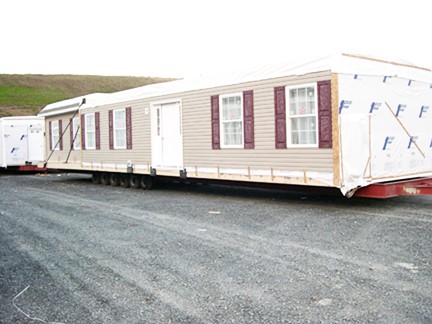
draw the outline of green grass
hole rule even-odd
[[[4,75],[0,74],[0,117],[8,116],[31,115],[36,114],[47,104],[87,94],[98,92],[108,93],[137,87],[149,84],[168,81],[173,79],[155,78],[151,77],[95,76],[63,75]]]
[[[53,102],[61,100],[65,97],[65,93],[61,89],[49,88],[35,88],[20,86],[4,86],[0,88],[0,101],[1,105],[9,106],[14,107],[14,106],[25,107],[39,107],[45,105],[50,102]]]

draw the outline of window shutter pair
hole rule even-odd
[[[132,122],[131,107],[127,107],[125,110],[126,118],[126,145],[127,149],[132,149]],[[114,135],[113,114],[113,110],[109,110],[108,112],[109,130],[109,149],[112,150],[114,149]]]
[[[243,113],[244,149],[254,149],[254,118],[253,95],[253,90],[243,91]],[[219,95],[211,96],[211,119],[212,141],[212,149],[220,149],[220,127],[219,104]]]
[[[100,150],[100,112],[95,112],[95,142],[96,150]],[[83,150],[87,149],[86,148],[85,135],[85,114],[81,115],[81,145]]]
[[[332,125],[331,102],[331,80],[321,81],[317,83],[318,93],[318,134],[319,148],[332,148]],[[274,92],[275,118],[275,145],[276,149],[287,148],[286,119],[286,104],[285,87],[275,87]]]

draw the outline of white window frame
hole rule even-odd
[[[113,133],[114,145],[114,149],[126,149],[127,147],[127,134],[126,115],[126,109],[116,109],[118,110],[113,110]],[[117,131],[123,131],[124,133],[124,145],[118,145],[117,140]],[[123,121],[123,125],[117,125],[116,120],[116,113],[120,113],[118,112],[123,112],[124,119]]]
[[[285,90],[286,96],[286,125],[287,147],[296,148],[319,148],[319,138],[318,134],[319,130],[318,119],[318,95],[317,90],[318,92],[317,82],[313,83],[309,83],[289,86],[286,86]],[[290,115],[290,90],[303,88],[307,88],[312,86],[314,89],[314,100],[315,112],[314,114],[310,114]],[[303,117],[314,117],[315,121],[315,144],[292,144],[291,129],[291,119],[296,118],[300,118]]]
[[[73,136],[71,140],[72,142],[75,138],[75,140],[73,143],[73,149],[76,150],[80,150],[81,148],[81,140],[80,131],[77,133],[78,128],[80,130],[80,119],[79,117],[75,117],[72,121],[72,134]]]
[[[85,146],[86,150],[89,149],[96,149],[96,131],[95,118],[95,114],[93,113],[88,113],[90,114],[85,114]],[[92,129],[88,126],[89,124],[88,120],[91,116],[93,119],[93,129]],[[89,143],[90,143],[89,140],[90,136],[92,136],[94,145],[90,146]]]
[[[241,92],[237,93],[233,93],[222,95],[219,96],[219,124],[220,130],[220,147],[223,148],[244,148],[244,117],[243,98],[243,94],[244,93]],[[231,98],[229,97],[240,97],[240,101],[241,119],[237,120],[233,120],[225,121],[223,119],[223,99],[227,98]],[[242,127],[241,125],[242,131],[242,137],[241,144],[232,145],[230,144],[225,144],[225,142],[224,123],[235,122],[239,122],[237,121],[241,121]]]
[[[59,122],[58,120],[54,120],[51,124],[51,136],[52,146],[54,150],[60,150],[60,137]]]

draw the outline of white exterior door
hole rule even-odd
[[[171,169],[183,169],[183,147],[182,134],[181,111],[181,107],[180,102],[171,102],[169,103],[156,104],[152,106],[151,115],[152,137],[152,166]]]

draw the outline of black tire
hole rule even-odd
[[[92,183],[95,184],[100,184],[101,182],[101,174],[98,172],[94,173],[92,175]]]
[[[133,175],[130,176],[129,181],[130,187],[134,189],[139,189],[141,185],[141,176],[133,174]]]
[[[100,183],[103,185],[109,185],[110,183],[110,174],[105,172],[103,174],[102,172],[100,179]]]
[[[125,174],[120,174],[119,177],[119,184],[121,187],[128,188],[130,184],[129,179],[129,175]]]
[[[142,176],[141,179],[141,188],[144,190],[148,190],[152,189],[154,182],[154,178],[149,176]]]
[[[111,173],[110,176],[110,185],[115,186],[119,186],[120,175],[116,173]]]

